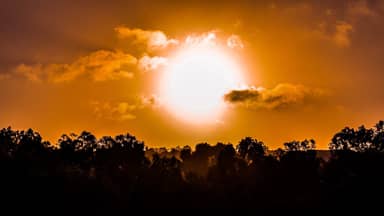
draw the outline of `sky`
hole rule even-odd
[[[318,148],[326,148],[333,135],[346,126],[356,127],[363,124],[370,127],[383,118],[384,94],[382,83],[384,76],[382,59],[384,47],[384,2],[363,0],[351,1],[207,1],[101,1],[0,0],[0,15],[0,127],[12,127],[16,129],[32,128],[54,144],[63,133],[89,131],[98,136],[130,132],[149,146],[163,146],[170,147],[192,145],[202,142],[230,142],[236,144],[244,136],[251,136],[263,141],[271,148],[281,147],[283,142],[308,138],[316,139]],[[226,85],[224,93],[220,80],[231,73],[235,78],[227,78],[241,82],[237,87]],[[194,62],[205,62],[197,66],[184,67],[182,56],[192,56]],[[220,91],[220,108],[207,107],[211,100]],[[217,77],[203,74],[210,68],[224,70]],[[168,78],[177,83],[189,75],[192,79],[177,85],[169,84]],[[207,85],[221,89],[214,92]],[[196,77],[202,85],[192,82]],[[204,57],[212,54],[214,60]],[[226,71],[234,65],[235,69]],[[193,56],[202,56],[200,60]]]

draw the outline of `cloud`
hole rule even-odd
[[[332,24],[325,22],[320,23],[317,28],[314,32],[317,37],[322,40],[330,41],[331,42],[335,45],[341,48],[345,48],[350,46],[351,44],[351,33],[352,33],[354,29],[352,25],[350,23],[342,21],[337,21],[336,23],[332,23]]]
[[[54,83],[67,82],[82,78],[87,78],[96,81],[101,81],[116,80],[126,78],[133,78],[136,71],[142,71],[146,72],[158,70],[159,68],[168,64],[168,60],[167,56],[153,55],[154,49],[165,48],[171,45],[175,48],[196,47],[209,47],[219,45],[223,47],[236,48],[241,48],[244,46],[239,36],[235,35],[231,35],[227,38],[225,35],[218,37],[218,31],[211,31],[199,34],[191,34],[187,36],[183,40],[169,39],[162,31],[152,31],[135,28],[131,29],[126,27],[121,26],[114,28],[120,38],[131,40],[134,45],[129,53],[120,49],[112,50],[100,50],[92,52],[85,56],[80,57],[69,63],[52,63],[42,64],[38,63],[30,64],[19,64],[14,69],[14,75],[18,75],[26,78],[29,80],[37,82],[49,82]],[[142,50],[142,44],[145,47],[143,56]],[[169,48],[161,51],[170,52]],[[138,50],[140,50],[140,54],[136,54]],[[146,54],[151,53],[151,55]]]
[[[141,58],[140,59],[138,65],[139,63],[139,69],[144,72],[153,71],[157,69],[162,66],[166,65],[168,61],[168,59],[164,57],[157,56],[151,57],[147,55],[146,55]]]
[[[197,34],[190,34],[183,39],[185,40],[181,40],[169,38],[167,36],[164,32],[157,30],[146,30],[135,28],[130,28],[123,26],[119,26],[114,29],[120,39],[128,39],[134,44],[142,44],[146,46],[148,50],[146,51],[153,51],[160,48],[166,48],[172,45],[173,46],[181,45],[188,46],[207,46],[220,44],[225,45],[225,44],[230,48],[243,48],[244,45],[241,39],[238,35],[231,35],[224,41],[222,37],[218,37],[219,30],[214,30]]]
[[[140,103],[142,108],[149,107],[157,107],[161,106],[161,100],[159,96],[155,95],[150,95],[152,96],[141,96],[140,99]]]
[[[130,112],[134,111],[137,107],[134,105],[129,104],[125,102],[112,103],[108,102],[102,102],[96,101],[91,103],[93,107],[94,113],[97,118],[102,119],[121,121],[136,119],[136,116]]]
[[[130,71],[137,65],[137,59],[133,56],[120,51],[99,50],[82,57],[69,64],[35,64],[31,65],[23,64],[18,65],[15,69],[15,73],[23,76],[30,80],[39,82],[44,81],[53,82],[55,83],[60,82],[71,81],[82,76],[87,76],[96,81],[114,80],[124,78],[131,78],[135,75]]]
[[[275,88],[270,89],[250,87],[245,89],[233,90],[224,95],[224,100],[228,103],[242,106],[247,108],[262,109],[276,109],[289,107],[302,104],[318,97],[324,95],[324,91],[317,89],[310,89],[304,86],[300,85],[295,85],[287,83],[277,85]]]
[[[352,25],[348,23],[344,22],[338,22],[335,27],[336,29],[335,33],[334,34],[331,39],[332,39],[335,44],[340,47],[346,47],[350,46],[350,34],[353,29]]]
[[[144,44],[151,50],[159,48],[164,48],[171,45],[176,45],[180,42],[179,41],[175,39],[169,39],[166,35],[166,34],[161,31],[157,30],[153,31],[148,30],[144,30],[136,28],[130,28],[123,26],[119,26],[115,28],[115,31],[120,39],[129,39],[136,43]]]
[[[135,71],[139,70],[148,71],[152,71],[167,63],[167,58],[160,56],[151,56],[145,55],[138,60],[134,55],[118,50],[99,50],[74,60],[72,63],[58,64],[53,63],[49,64],[42,64],[38,63],[32,64],[20,64],[15,67],[14,73],[22,76],[32,81],[39,82],[47,81],[55,83],[71,81],[81,77],[85,77],[90,78],[94,81],[100,81],[115,80],[125,78],[133,78]],[[151,31],[135,28],[133,29],[122,26],[114,28],[120,38],[130,39],[136,45],[142,44],[146,46],[146,51],[152,51],[159,48],[165,48],[171,45],[177,45],[179,40],[169,39],[162,31]],[[135,49],[140,47],[132,47]]]
[[[3,80],[9,79],[11,77],[10,74],[6,73],[2,74],[4,73],[0,73],[0,81]]]
[[[15,73],[19,74],[25,77],[29,80],[34,81],[42,81],[42,77],[45,72],[43,72],[48,70],[46,69],[43,70],[43,69],[41,64],[38,64],[30,65],[21,64],[17,66],[15,70]],[[49,67],[48,65],[47,67]]]
[[[225,47],[233,49],[240,49],[244,48],[244,44],[242,40],[239,35],[237,35],[233,34],[228,36],[229,35],[223,34],[218,30],[213,30],[211,31],[210,31],[198,34],[191,34],[186,37],[180,44],[181,45],[189,47],[211,47],[218,46]]]
[[[370,8],[366,0],[361,0],[359,1],[354,1],[349,3],[347,7],[347,13],[350,18],[358,16],[364,16],[373,17],[377,15],[375,11]]]
[[[244,45],[241,39],[238,35],[231,35],[231,36],[227,38],[227,46],[230,48],[244,48]]]
[[[185,45],[194,46],[207,46],[216,45],[217,41],[217,36],[215,31],[212,31],[204,33],[200,34],[195,34],[189,35],[185,38],[184,43]]]
[[[345,48],[351,46],[351,37],[352,33],[358,31],[361,24],[358,22],[364,21],[368,21],[363,18],[374,18],[378,16],[378,14],[370,4],[366,0],[350,1],[343,8],[343,14],[338,14],[336,9],[326,9],[324,15],[323,20],[314,30],[321,39],[330,41],[340,48]]]
[[[154,95],[149,96],[141,96],[129,101],[130,102],[124,101],[117,102],[101,101],[94,101],[90,103],[93,108],[93,112],[97,119],[105,119],[115,121],[124,121],[136,119],[137,117],[136,115],[137,111],[142,110],[148,108],[157,107],[161,105],[159,98]]]

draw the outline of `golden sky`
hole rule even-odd
[[[222,142],[237,143],[242,137],[251,136],[262,140],[271,148],[280,147],[283,142],[296,139],[315,138],[320,148],[325,148],[333,134],[345,126],[372,125],[383,117],[384,99],[383,83],[384,17],[384,1],[212,1],[80,1],[1,1],[0,18],[0,127],[11,126],[16,129],[32,128],[38,131],[47,139],[54,142],[64,133],[90,131],[97,135],[112,135],[128,132],[133,134],[150,146],[184,146],[206,141],[211,143]]]

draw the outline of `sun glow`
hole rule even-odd
[[[240,68],[230,56],[226,54],[226,50],[220,48],[216,46],[196,46],[181,49],[174,57],[170,59],[169,64],[164,73],[163,79],[161,82],[161,94],[164,101],[171,113],[183,120],[193,123],[201,124],[202,123],[212,123],[219,119],[225,108],[225,104],[222,96],[231,89],[238,87],[242,82],[242,76]]]

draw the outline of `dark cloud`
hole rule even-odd
[[[277,85],[275,88],[270,89],[260,88],[256,88],[252,87],[247,89],[239,90],[233,90],[224,95],[224,100],[230,104],[239,105],[249,108],[254,108],[275,109],[292,106],[296,105],[303,104],[310,101],[325,94],[324,90],[316,89],[311,89],[301,85],[297,85],[285,83]]]
[[[256,89],[247,89],[243,90],[233,90],[229,93],[224,96],[225,100],[232,103],[236,103],[240,102],[249,101],[259,100],[261,93]]]

